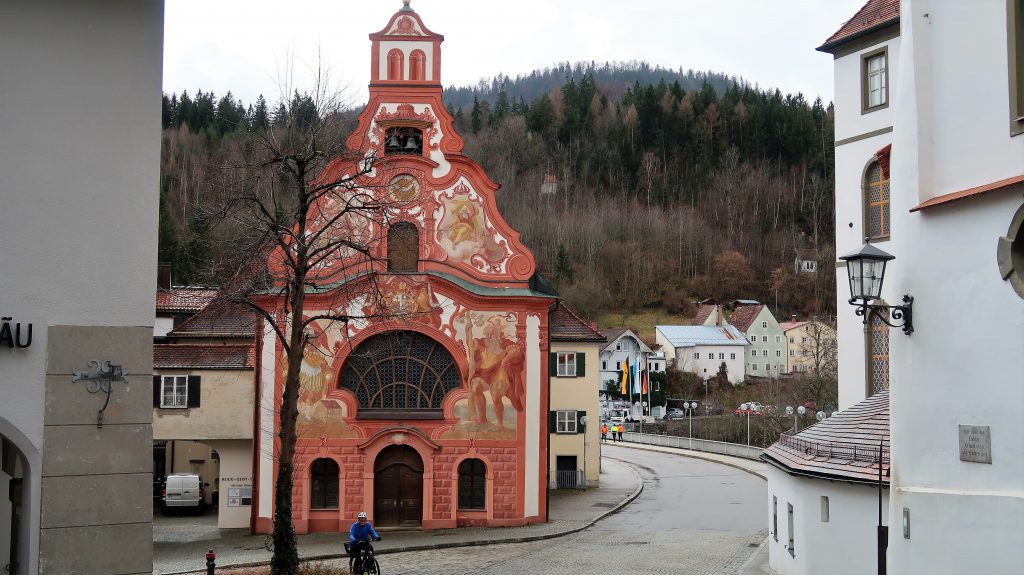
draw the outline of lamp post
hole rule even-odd
[[[794,435],[799,431],[798,420],[798,415],[801,416],[806,413],[806,406],[800,406],[794,409],[792,406],[786,406],[786,414],[794,416]]]
[[[708,376],[705,376],[703,381],[705,389],[705,399],[707,398],[708,394],[708,386],[709,380]]]
[[[684,406],[687,410],[689,419],[689,433],[688,431],[690,449],[692,450],[692,417],[693,411],[698,407],[698,403],[694,401],[692,402],[684,402]]]
[[[746,414],[747,420],[747,446],[750,447],[750,412],[751,406],[747,403],[743,403],[740,407],[742,411]]]
[[[864,244],[857,250],[838,258],[846,262],[851,296],[848,302],[857,307],[856,314],[864,318],[863,323],[867,324],[872,315],[890,327],[901,327],[904,333],[909,336],[914,332],[912,317],[912,306],[914,298],[908,294],[902,297],[904,305],[894,306],[871,302],[880,300],[886,265],[896,257],[869,244]],[[894,324],[889,322],[886,315],[890,315],[895,320],[903,320],[903,324]]]

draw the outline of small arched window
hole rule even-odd
[[[476,459],[465,459],[459,466],[458,499],[458,508],[469,510],[486,509],[486,470],[483,461]]]
[[[311,492],[310,509],[337,509],[339,502],[339,466],[333,459],[317,459],[311,467]]]
[[[388,231],[388,271],[406,272],[418,270],[419,246],[419,233],[415,224],[408,222],[398,222],[390,227]]]
[[[868,358],[868,386],[867,395],[870,396],[889,389],[889,328],[881,318],[872,313],[867,332]]]
[[[424,52],[417,49],[412,52],[410,56],[410,74],[409,79],[415,81],[422,81],[426,79],[425,73],[426,59]]]
[[[388,54],[388,80],[402,80],[404,77],[404,55],[402,51],[396,48],[391,50]]]
[[[873,161],[868,167],[865,175],[864,190],[865,229],[864,233],[866,241],[888,239],[890,235],[890,183],[888,178],[883,172],[882,165],[877,161]]]

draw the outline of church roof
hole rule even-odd
[[[900,6],[899,0],[868,0],[866,4],[848,21],[816,50],[824,52],[830,52],[841,45],[877,30],[899,22]]]
[[[156,313],[168,313],[181,312],[194,313],[200,311],[215,298],[218,292],[217,288],[193,287],[176,287],[169,289],[158,289],[156,296]]]
[[[860,483],[877,483],[879,472],[879,449],[882,444],[881,464],[883,475],[883,484],[888,484],[888,471],[891,464],[889,450],[889,392],[884,390],[794,435],[781,435],[779,440],[763,453],[762,458],[768,463],[790,474],[836,479]]]

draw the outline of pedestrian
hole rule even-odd
[[[618,427],[618,431],[617,433],[618,437],[618,441],[621,442],[623,441],[623,437],[624,425],[619,423]]]
[[[614,427],[613,432],[614,438],[616,442],[617,442],[621,440],[621,429],[622,425],[617,423]]]
[[[607,434],[609,430],[608,426],[605,422],[601,427],[600,429],[601,433],[601,437],[602,443],[606,441]]]

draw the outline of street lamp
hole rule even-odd
[[[704,379],[705,395],[705,399],[707,398],[708,394],[708,389],[709,377],[705,375]]]
[[[798,431],[798,420],[797,416],[803,416],[806,412],[806,406],[800,406],[794,409],[792,406],[786,406],[786,412],[787,416],[791,414],[794,418],[794,436]]]
[[[692,451],[692,416],[693,412],[698,406],[698,402],[692,401],[694,402],[684,402],[684,406],[687,410],[689,419],[689,440],[690,448]]]
[[[743,403],[740,407],[741,411],[745,413],[747,417],[747,446],[750,447],[750,411],[751,407],[749,403]]]
[[[902,296],[904,305],[892,306],[872,302],[880,299],[886,264],[896,257],[869,244],[864,244],[857,250],[839,258],[847,263],[847,267],[851,296],[848,302],[857,307],[856,314],[864,318],[863,323],[867,324],[872,314],[890,327],[902,327],[903,332],[908,336],[913,333],[912,312],[913,297],[909,295]],[[889,322],[886,316],[890,314],[894,320],[903,320],[903,324],[894,324]]]

